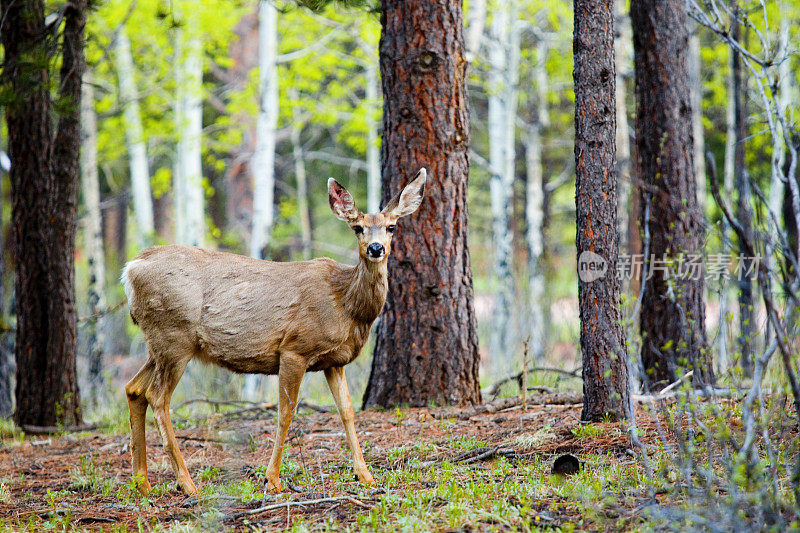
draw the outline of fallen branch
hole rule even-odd
[[[314,505],[324,503],[338,502],[345,501],[369,509],[368,505],[350,496],[337,496],[310,500],[294,501],[288,501],[264,506],[254,509],[239,512],[226,516],[227,520],[253,515],[272,510],[287,508],[291,506],[298,506],[303,507],[307,505]]]
[[[55,426],[49,426],[27,425],[21,425],[21,429],[28,434],[43,434],[66,433],[90,431],[100,428],[97,424],[81,425]]]
[[[482,447],[460,454],[453,459],[454,462],[468,464],[491,459],[497,456],[503,456],[507,457],[516,455],[516,453],[513,449],[507,448],[503,448],[499,446],[495,446],[491,447]]]

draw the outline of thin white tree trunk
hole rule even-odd
[[[733,79],[732,75],[728,77],[727,92],[726,119],[726,138],[724,156],[723,178],[724,198],[730,202],[733,190],[734,174],[735,138],[735,110],[733,92]],[[727,318],[729,302],[728,285],[726,280],[722,277],[719,299],[718,365],[717,372],[722,375],[727,371],[729,363],[728,344],[729,327]],[[729,253],[730,249],[728,241],[730,234],[730,227],[723,216],[721,235],[723,253]]]
[[[175,80],[175,90],[173,108],[174,116],[176,143],[174,151],[172,185],[174,220],[174,239],[176,243],[185,244],[187,235],[185,199],[186,193],[185,177],[183,173],[183,163],[182,159],[184,151],[183,145],[184,127],[184,97],[183,30],[177,27],[174,31],[175,47],[173,61],[173,69]]]
[[[303,254],[303,258],[307,260],[311,258],[312,252],[312,243],[311,226],[309,212],[307,177],[301,138],[302,127],[300,119],[297,115],[296,108],[293,108],[292,119],[292,127],[290,136],[293,149],[293,159],[297,188],[297,195],[298,209],[301,232],[301,239]],[[295,90],[291,88],[290,97],[293,101],[297,101],[299,97]]]
[[[125,136],[129,160],[130,174],[137,243],[141,249],[151,244],[154,228],[153,207],[146,149],[139,104],[139,97],[134,78],[134,68],[129,37],[123,28],[117,33],[115,52],[119,83],[119,88],[125,122]]]
[[[689,80],[691,91],[694,164],[694,168],[697,185],[696,189],[698,206],[701,212],[705,217],[706,201],[706,179],[705,152],[703,121],[702,96],[703,87],[701,75],[702,69],[702,61],[700,53],[700,45],[696,27],[694,27],[689,40]]]
[[[202,86],[203,64],[203,45],[199,35],[191,34],[186,41],[183,75],[184,84],[182,114],[183,121],[180,142],[181,153],[180,157],[182,178],[184,187],[185,227],[185,243],[194,246],[203,246],[206,229],[205,222],[204,195],[202,163]]]
[[[487,4],[486,0],[471,0],[469,8],[469,12],[467,18],[468,23],[465,32],[465,48],[466,50],[465,57],[468,62],[473,62],[480,48],[483,33],[487,14]]]
[[[380,90],[378,76],[378,65],[376,59],[369,59],[366,69],[367,128],[367,198],[368,212],[373,213],[378,212],[380,207],[381,189],[380,149],[378,135],[378,128],[379,96]]]
[[[277,29],[277,10],[269,0],[261,0],[259,4],[259,84],[260,106],[256,128],[257,141],[251,164],[254,183],[253,206],[253,215],[250,248],[250,256],[257,258],[262,258],[271,241],[271,234],[274,221],[275,155],[276,133],[279,112],[277,58],[278,52]],[[243,394],[249,399],[255,399],[263,383],[259,375],[246,375]]]
[[[102,380],[104,331],[106,302],[105,285],[105,261],[103,243],[98,164],[97,129],[93,86],[87,73],[82,84],[81,115],[82,143],[80,159],[82,194],[86,213],[84,219],[84,248],[88,259],[89,281],[87,289],[90,317],[86,324],[86,331],[88,342],[90,396],[93,402],[98,403]]]
[[[488,119],[490,154],[489,161],[492,171],[490,190],[493,226],[494,262],[496,282],[494,317],[490,342],[496,372],[505,373],[511,370],[514,341],[512,337],[511,308],[514,292],[512,269],[512,234],[509,223],[513,197],[515,120],[516,116],[516,74],[518,69],[519,51],[518,37],[514,37],[516,30],[510,27],[513,23],[511,0],[502,0],[498,5],[490,25],[492,39],[489,54],[489,90]]]
[[[627,246],[630,242],[628,234],[630,209],[629,202],[633,187],[631,179],[631,161],[630,134],[627,111],[627,92],[625,77],[631,70],[631,54],[632,40],[629,16],[623,12],[622,0],[616,0],[615,5],[615,16],[618,27],[617,38],[615,42],[615,58],[616,76],[615,101],[617,124],[615,144],[616,144],[618,172],[618,222],[620,234],[620,242]]]
[[[274,218],[274,198],[275,178],[274,167],[277,120],[279,115],[278,103],[277,52],[277,11],[271,2],[262,0],[259,5],[259,83],[260,107],[257,119],[257,143],[251,166],[254,182],[253,216],[250,249],[250,256],[263,259],[264,250],[269,246]]]
[[[530,346],[534,360],[542,360],[546,351],[544,330],[545,324],[544,301],[544,290],[545,282],[541,264],[541,257],[544,249],[543,236],[544,198],[541,131],[550,124],[547,101],[548,83],[546,68],[547,46],[543,43],[539,43],[534,71],[536,87],[536,121],[530,125],[525,145],[526,155],[526,205],[527,239],[529,260],[528,264],[529,290],[529,324]]]

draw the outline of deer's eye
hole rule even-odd
[[[364,231],[362,226],[358,225],[354,225],[356,226],[353,226],[353,230],[354,230],[356,234],[360,234]]]
[[[395,225],[389,225],[388,227],[387,225],[387,230],[389,233],[393,233],[395,231],[396,227]]]

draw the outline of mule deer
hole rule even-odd
[[[328,181],[329,204],[336,217],[348,223],[355,233],[360,258],[356,266],[343,265],[327,258],[285,263],[258,260],[237,255],[175,245],[150,248],[124,266],[122,280],[133,320],[140,326],[148,345],[148,360],[125,387],[130,410],[132,470],[141,491],[148,493],[145,439],[145,417],[148,404],[152,408],[165,449],[179,485],[189,495],[197,492],[177,445],[169,413],[171,396],[189,361],[194,358],[240,373],[278,374],[279,410],[275,443],[266,474],[268,489],[280,492],[279,474],[284,441],[295,411],[301,380],[307,371],[323,371],[342,420],[358,478],[362,483],[374,483],[364,460],[354,428],[354,414],[343,367],[358,357],[372,324],[382,310],[387,294],[387,259],[397,219],[415,212],[423,198],[426,175],[425,168],[378,214],[363,214],[357,209],[349,192],[331,177]]]

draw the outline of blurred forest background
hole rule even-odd
[[[138,329],[130,323],[119,278],[121,267],[147,245],[170,243],[190,244],[283,261],[325,256],[351,264],[358,258],[350,230],[330,214],[325,181],[332,175],[353,193],[361,210],[377,211],[381,193],[381,83],[378,65],[379,15],[373,10],[332,4],[312,10],[287,2],[115,0],[99,3],[88,17],[86,46],[87,72],[81,116],[83,129],[76,285],[79,311],[79,374],[87,419],[98,419],[101,407],[122,412],[121,385],[141,364],[146,352]],[[471,132],[469,196],[469,236],[484,387],[521,367],[525,343],[537,365],[570,371],[580,366],[575,233],[574,107],[571,1],[473,0],[465,4],[465,42],[468,55]],[[791,213],[789,188],[777,187],[772,179],[773,143],[760,95],[746,70],[736,99],[731,48],[710,30],[691,21],[690,62],[697,199],[705,217],[704,255],[727,254],[731,274],[740,251],[709,191],[705,152],[713,154],[728,204],[752,202],[735,177],[742,171],[766,192],[775,213]],[[632,34],[627,2],[618,2],[616,20],[618,212],[621,254],[643,254],[634,152],[634,82]],[[741,289],[734,279],[706,277],[706,330],[719,380],[741,372],[740,354],[765,347],[766,317],[758,297],[738,305]],[[780,94],[790,125],[798,119],[798,57],[800,0],[782,0],[747,13],[759,28],[768,27],[770,41],[790,56],[780,64]],[[2,315],[1,414],[11,414],[13,392],[14,286],[7,155],[2,154]],[[245,378],[192,362],[176,396],[241,397]],[[358,404],[369,375],[371,348],[369,344],[347,377]],[[640,280],[623,278],[623,317],[633,316]],[[315,375],[303,385],[306,399],[324,392],[323,379]],[[269,380],[246,392],[253,399],[273,398]],[[761,53],[755,29],[744,28],[743,38]],[[628,343],[636,343],[638,324],[626,321]],[[786,229],[795,232],[792,216],[786,216]],[[5,148],[6,125],[3,121],[0,149]]]

